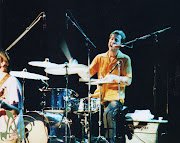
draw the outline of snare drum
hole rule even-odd
[[[55,113],[63,113],[65,112],[66,100],[66,88],[48,88],[44,90],[43,91],[44,98],[45,102],[45,105],[44,112]],[[70,89],[68,89],[67,94],[67,95],[69,99],[67,103],[67,109],[68,113],[71,109],[71,98],[74,93],[74,91]]]
[[[34,112],[28,112],[23,115],[25,127],[26,134],[25,132],[25,139],[21,142],[23,143],[27,142],[30,143],[47,143],[48,141],[48,120],[45,116],[38,114],[40,113]]]
[[[77,111],[74,111],[74,113],[84,113],[88,112],[88,98],[82,98],[79,100],[79,104],[78,109]],[[99,103],[99,98],[91,98],[91,112],[94,113],[98,112],[99,107],[100,103],[99,105],[100,101]]]

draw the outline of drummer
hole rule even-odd
[[[108,45],[109,50],[105,53],[99,54],[94,58],[90,66],[90,77],[91,77],[97,73],[100,80],[100,78],[105,81],[115,82],[113,83],[104,84],[101,89],[102,102],[101,102],[104,107],[103,120],[105,131],[105,136],[107,140],[111,143],[115,142],[116,131],[116,127],[115,116],[116,115],[118,110],[121,111],[124,103],[125,101],[125,87],[130,85],[132,81],[132,73],[131,60],[129,56],[121,52],[120,49],[121,45],[125,42],[126,37],[124,32],[121,30],[114,30],[110,35]],[[82,78],[88,78],[88,71],[79,73],[77,74]],[[97,87],[97,88],[92,96],[98,98],[99,96],[99,87]],[[120,66],[120,70],[118,70],[119,68]]]
[[[17,140],[24,136],[20,136],[20,129],[22,134],[23,124],[21,124],[21,127],[20,127],[20,123],[22,123],[23,119],[22,113],[23,104],[21,98],[22,100],[22,89],[20,84],[18,80],[14,77],[9,75],[8,73],[9,61],[9,57],[6,52],[1,49],[0,50],[0,143],[15,143],[19,141]],[[11,114],[6,114],[6,113],[10,113]],[[3,135],[4,137],[1,136]]]

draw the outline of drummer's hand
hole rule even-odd
[[[78,61],[75,59],[71,58],[69,61],[69,64],[78,64]]]
[[[106,75],[103,79],[103,80],[111,82],[119,83],[120,81],[120,84],[125,85],[127,86],[131,84],[131,81],[132,79],[125,76],[120,76],[120,77],[117,75],[108,75],[110,74]]]
[[[115,82],[116,84],[118,77],[117,75],[109,75],[109,74],[105,76],[102,80],[111,82]]]

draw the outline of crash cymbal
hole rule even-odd
[[[9,74],[16,77],[27,79],[42,80],[49,80],[49,78],[48,77],[33,73],[28,72],[24,70],[22,71],[10,71],[10,73]]]
[[[67,75],[76,74],[79,72],[80,72],[84,70],[87,70],[88,67],[86,65],[80,64],[60,64],[58,65],[53,67],[49,67],[45,69],[45,72],[49,74],[56,75],[64,75],[69,74]],[[66,69],[66,65],[67,67],[67,72]]]
[[[30,61],[32,62],[28,62],[28,64],[33,66],[40,67],[48,68],[49,67],[56,66],[59,64],[48,62],[50,61]]]

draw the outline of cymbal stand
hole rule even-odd
[[[89,49],[88,43],[90,43],[95,49],[96,47],[93,43],[87,36],[83,31],[73,16],[72,17],[72,13],[69,11],[71,10],[67,10],[71,13],[72,18],[73,17],[74,20],[74,22],[68,14],[67,12],[66,15],[67,21],[69,20],[73,25],[74,26],[79,30],[84,37],[87,42],[86,45],[88,48],[88,67],[90,67],[90,47]],[[89,79],[88,94],[88,105],[89,119],[89,123],[88,138],[88,142],[91,143],[91,104],[90,106],[91,102],[90,87],[91,86],[90,83],[90,68],[89,69]]]
[[[65,76],[66,80],[66,91],[65,104],[65,143],[67,143],[67,135],[68,121],[67,119],[68,113],[67,109],[68,111],[67,107],[69,98],[68,95],[68,65],[66,64],[68,64],[66,61],[65,65],[66,63],[65,69],[66,67],[66,72]]]
[[[21,101],[23,105],[22,106],[22,110],[24,114],[24,109],[25,95],[25,78],[22,78],[22,97]],[[23,72],[27,72],[27,69],[25,68],[24,67]]]
[[[22,106],[22,110],[24,114],[24,107],[25,95],[24,97],[25,89],[25,79],[23,77],[22,82],[22,97],[21,101],[23,105]]]
[[[101,138],[103,140],[107,143],[109,143],[106,139],[105,137],[101,136],[101,123],[102,125],[101,118],[101,88],[103,84],[99,84],[99,103],[100,101],[99,106],[99,122],[98,120],[99,126],[99,134],[95,143],[97,143],[99,139],[99,143]]]

